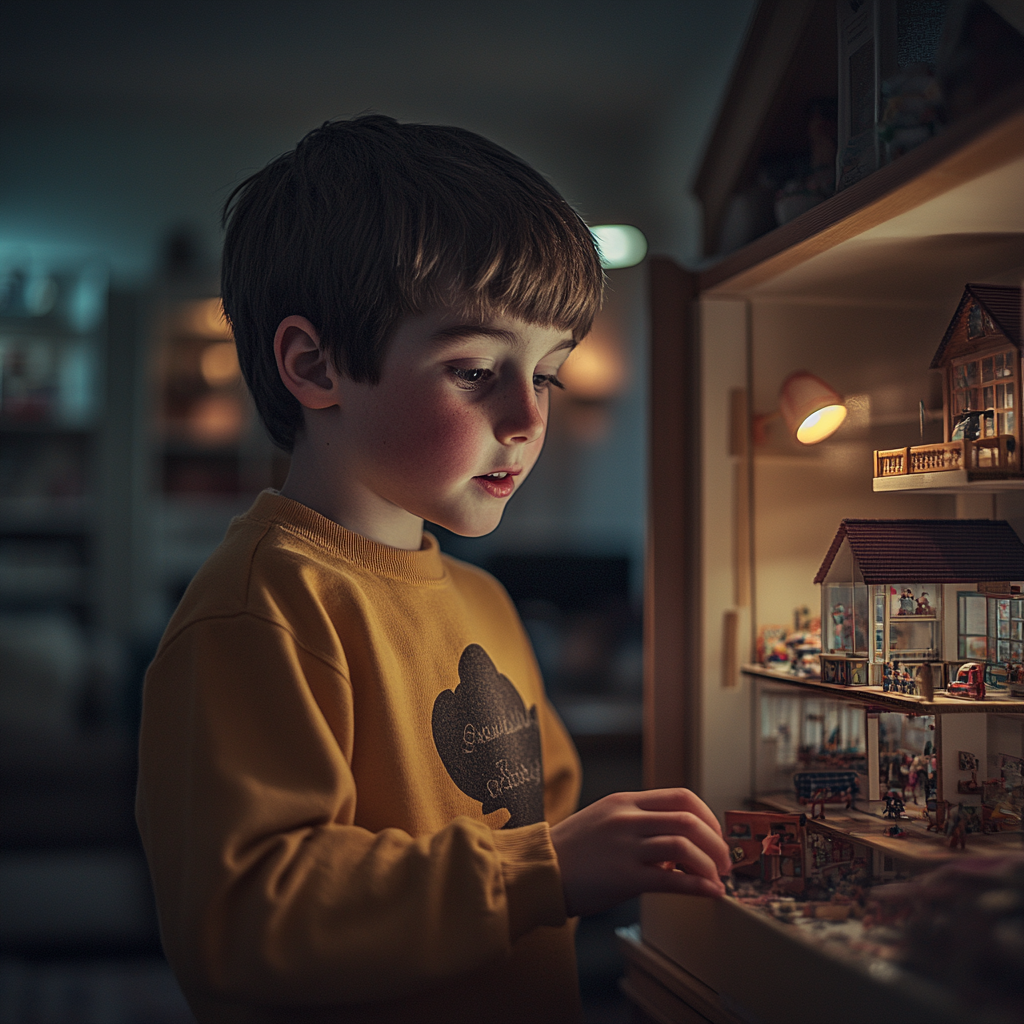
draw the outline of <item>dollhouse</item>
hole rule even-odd
[[[934,487],[973,481],[1021,478],[1024,472],[1021,456],[1022,427],[1017,409],[1021,390],[1021,287],[968,284],[930,365],[943,373],[944,442],[890,450],[874,451],[874,487],[876,491],[922,486]]]
[[[987,520],[884,520],[844,519],[813,582],[821,586],[823,637],[821,662],[822,682],[843,685],[871,685],[917,693],[917,684],[949,687],[962,663],[980,663],[989,678],[1004,677],[1010,666],[1024,662],[1024,598],[1019,581],[1024,580],[1024,546],[1008,522]]]

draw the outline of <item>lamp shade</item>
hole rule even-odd
[[[795,436],[803,444],[815,444],[830,436],[843,422],[847,413],[842,397],[826,383],[816,376],[806,371],[799,371],[790,375],[783,384],[780,393],[780,410],[790,434]]]

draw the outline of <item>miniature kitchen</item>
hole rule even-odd
[[[694,275],[662,259],[652,269],[652,410],[645,748],[646,784],[690,786],[707,801],[721,821],[735,869],[721,901],[658,894],[643,897],[640,927],[620,935],[628,966],[623,988],[649,1019],[710,1021],[1019,1020],[1024,1004],[1024,476],[1021,469],[1021,282],[1024,277],[1024,92],[1019,81],[1003,81],[961,103],[967,72],[950,56],[984,25],[1005,30],[1008,53],[1024,28],[990,20],[997,5],[951,5],[933,29],[931,61],[909,62],[915,5],[839,3],[795,5],[760,5],[694,188],[704,207],[708,268]],[[833,110],[835,186],[822,187],[821,119]],[[801,122],[795,111],[807,111],[804,164],[770,148]],[[767,181],[775,191],[774,222],[761,224],[751,212]],[[857,60],[872,48],[873,95],[858,97]],[[780,185],[780,166],[804,173]]]

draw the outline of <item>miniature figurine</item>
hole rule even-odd
[[[772,833],[764,837],[761,843],[761,880],[765,882],[772,882],[781,876],[780,861],[782,850],[781,838],[778,834]]]
[[[895,691],[895,675],[893,662],[885,662],[883,666],[882,690],[887,693]]]
[[[955,812],[947,816],[945,824],[945,833],[948,838],[948,844],[951,849],[958,848],[965,851],[966,845],[967,823],[967,816],[964,810],[964,804],[959,803]]]
[[[907,831],[898,825],[893,825],[884,829],[882,834],[891,838],[907,838],[908,834]]]
[[[1024,698],[1024,663],[1007,663],[1007,685],[1010,696],[1016,699],[1020,699]]]
[[[845,649],[844,622],[845,624],[845,608],[843,604],[838,603],[833,606],[831,615],[836,648],[840,650]]]
[[[901,592],[899,603],[899,607],[898,616],[914,615],[917,605],[912,590],[905,587]]]
[[[946,821],[947,817],[948,805],[947,801],[932,800],[927,803],[925,813],[929,823],[926,830],[930,832],[945,832]]]
[[[917,599],[915,611],[915,615],[930,616],[934,616],[935,612],[929,601],[927,592],[922,592],[921,596]]]
[[[905,805],[903,800],[895,790],[890,790],[885,795],[885,809],[882,815],[891,820],[899,820],[905,816]]]
[[[918,783],[924,781],[927,773],[928,757],[924,754],[919,754],[914,756],[909,767],[908,774],[907,788],[909,789],[912,799],[916,801],[916,796]]]

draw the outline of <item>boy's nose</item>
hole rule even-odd
[[[537,440],[542,436],[546,425],[546,418],[541,409],[542,399],[537,393],[531,380],[523,386],[519,383],[510,388],[501,409],[501,413],[496,429],[497,438],[504,444],[527,443]]]

